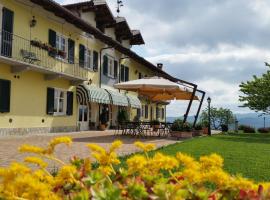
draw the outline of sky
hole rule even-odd
[[[238,102],[239,92],[239,83],[252,79],[253,74],[259,76],[267,70],[264,62],[270,61],[270,0],[264,0],[164,0],[122,0],[125,6],[121,8],[120,16],[126,17],[131,29],[140,29],[146,43],[144,46],[133,47],[133,50],[153,63],[158,63],[160,62],[164,64],[164,70],[176,77],[195,83],[203,90],[207,92],[206,97],[210,96],[212,100],[212,105],[216,107],[222,107],[231,109],[234,113],[244,113],[253,112],[246,108],[240,108],[241,103]],[[167,116],[182,116],[187,106],[187,102],[181,102],[177,101],[171,103],[167,110]],[[115,13],[117,0],[107,0],[110,7]],[[64,4],[79,2],[78,0],[57,0],[57,2]],[[190,114],[193,115],[198,107],[198,103],[194,103]],[[205,108],[207,103],[205,102],[202,108]]]

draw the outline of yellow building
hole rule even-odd
[[[139,114],[141,119],[147,121],[158,119],[163,122],[166,117],[166,102],[152,102],[142,97],[138,97],[136,93],[114,90],[113,85],[118,82],[153,76],[162,76],[166,78],[173,79],[170,75],[130,50],[133,45],[145,44],[141,34],[138,30],[131,30],[125,18],[119,17],[114,17],[106,2],[93,0],[88,2],[62,6],[51,0],[0,0],[0,25],[1,29],[0,40],[1,51],[0,58],[0,135],[73,131],[96,129],[100,124],[102,112],[106,110],[110,127],[117,126],[117,117],[119,108],[129,110],[131,121]]]

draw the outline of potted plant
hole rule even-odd
[[[202,126],[202,130],[203,134],[206,134],[207,136],[208,132],[208,123],[209,125],[208,121],[203,121],[201,122]]]
[[[66,56],[66,52],[61,50],[58,50],[58,55],[63,58],[67,57]]]
[[[109,122],[106,111],[104,110],[103,110],[100,116],[100,122],[99,129],[103,131],[107,129],[108,125],[108,120]]]
[[[152,126],[154,131],[158,130],[160,127],[160,121],[158,120],[153,120],[151,123]]]
[[[203,127],[201,123],[197,123],[194,128],[193,132],[193,136],[201,136],[203,133]]]
[[[119,124],[123,124],[123,123],[128,121],[128,112],[124,109],[122,109],[118,111],[118,114],[117,119]]]
[[[171,135],[172,137],[176,137],[177,139],[182,138],[191,138],[192,136],[192,130],[191,125],[187,122],[184,123],[183,120],[179,119],[178,119],[174,121],[171,128]]]

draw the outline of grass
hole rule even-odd
[[[225,135],[218,135],[207,137],[196,138],[162,148],[157,150],[163,153],[170,155],[174,155],[178,152],[184,152],[197,158],[203,155],[208,155],[215,152],[220,155],[224,158],[224,169],[231,174],[240,174],[248,178],[252,179],[256,181],[270,181],[270,134],[231,134]]]

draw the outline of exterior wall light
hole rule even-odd
[[[37,22],[37,19],[36,21],[35,16],[33,16],[32,20],[30,22],[30,27],[32,28],[36,26]]]

